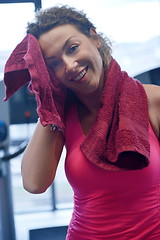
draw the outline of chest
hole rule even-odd
[[[87,159],[86,159],[81,150],[80,146],[82,142],[85,137],[82,132],[79,122],[74,122],[76,127],[74,129],[69,127],[71,123],[70,121],[68,126],[67,124],[67,132],[72,136],[69,140],[67,137],[67,155],[65,163],[66,177],[67,175],[68,180],[76,193],[81,195],[92,194],[96,192],[100,192],[106,195],[113,196],[121,194],[128,194],[132,193],[132,196],[138,196],[144,193],[151,191],[156,191],[158,185],[159,187],[160,175],[160,145],[151,127],[149,129],[149,140],[151,149],[150,162],[150,166],[141,170],[125,171],[108,171],[100,168],[95,165]],[[76,133],[75,129],[76,128]]]
[[[79,104],[77,111],[78,109],[78,117],[80,124],[81,127],[84,134],[85,135],[87,135],[89,131],[93,125],[96,119],[97,115],[97,110],[91,111],[88,110],[84,107],[80,105]]]

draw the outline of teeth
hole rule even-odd
[[[87,72],[85,68],[77,77],[72,80],[75,81],[79,81],[86,73]]]

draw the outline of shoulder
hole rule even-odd
[[[149,116],[151,124],[155,132],[155,133],[160,140],[160,86],[156,85],[148,84],[144,84],[143,86],[145,90],[148,100]]]

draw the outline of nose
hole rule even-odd
[[[65,69],[66,73],[74,73],[76,70],[78,65],[77,61],[76,61],[72,58],[68,58],[70,57],[66,58],[62,61],[64,61]]]

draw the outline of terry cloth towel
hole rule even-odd
[[[110,65],[108,69],[104,88],[101,100],[101,106],[96,120],[81,146],[81,148],[85,156],[92,162],[104,169],[111,170],[120,170],[125,169],[132,170],[141,169],[149,165],[150,151],[150,147],[148,137],[149,116],[148,113],[148,102],[146,94],[142,84],[137,80],[128,76],[128,75],[125,71],[121,71],[119,64],[112,58]]]
[[[40,48],[39,43],[36,38],[32,34],[28,34],[22,41],[13,51],[10,56],[5,65],[4,76],[4,82],[6,86],[6,94],[5,101],[9,99],[17,90],[29,82],[29,88],[31,92],[35,95],[38,107],[37,112],[40,118],[40,120],[43,126],[50,124],[57,126],[63,131],[64,129],[64,114],[63,107],[65,104],[67,93],[66,89],[63,87],[46,65],[42,54]]]
[[[141,83],[135,79],[128,76],[127,73],[121,70],[117,62],[112,58],[110,65],[107,71],[105,84],[101,100],[101,106],[94,124],[82,143],[81,148],[85,156],[92,162],[102,168],[108,170],[140,169],[149,165],[149,157],[150,151],[148,139],[148,125],[149,121],[147,96]],[[43,126],[50,124],[56,125],[59,129],[63,131],[65,126],[64,118],[65,114],[65,103],[67,100],[67,91],[64,86],[61,85],[47,66],[44,61],[39,44],[36,38],[30,34],[28,34],[12,53],[7,62],[5,67],[4,80],[6,87],[6,100],[10,97],[21,87],[27,83],[29,83],[29,87],[36,97],[38,107],[37,111]]]

